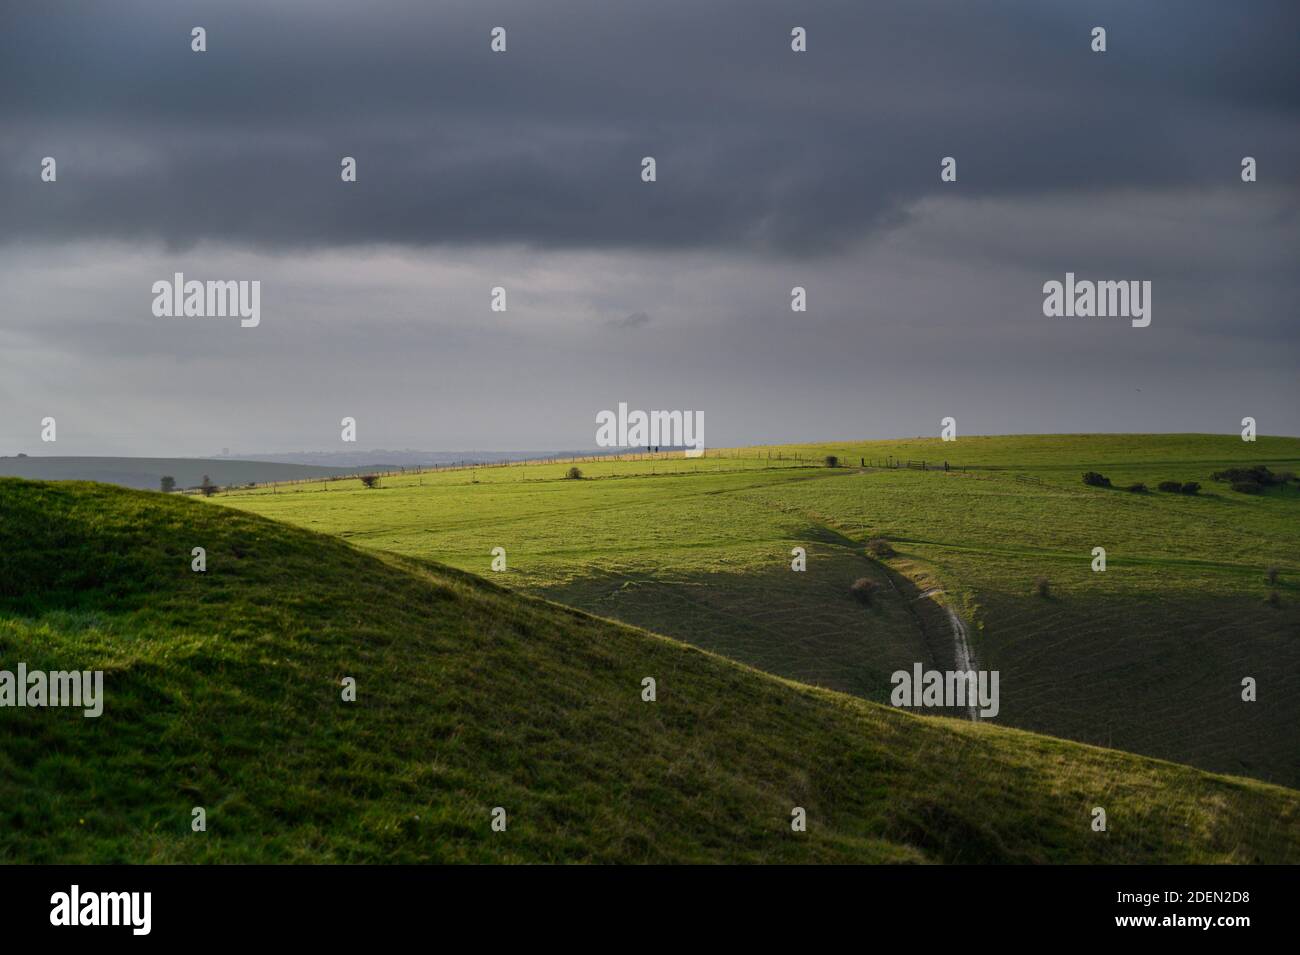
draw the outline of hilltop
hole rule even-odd
[[[1300,792],[991,725],[915,716],[836,692],[797,685],[681,643],[506,590],[427,560],[362,550],[344,541],[197,500],[90,484],[3,480],[0,490],[0,660],[36,668],[105,670],[104,714],[95,720],[69,710],[0,709],[0,860],[34,862],[830,861],[835,862],[1300,862]],[[492,832],[489,814],[498,805],[507,811],[508,830]],[[808,832],[791,832],[791,809],[807,809]],[[194,806],[206,808],[208,831],[190,832]],[[191,572],[191,550],[206,548],[207,572]],[[343,678],[356,679],[356,703],[339,698]],[[1092,809],[1107,812],[1108,832],[1091,831]],[[643,678],[657,680],[657,702],[642,702]]]

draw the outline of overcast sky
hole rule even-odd
[[[955,415],[960,433],[1201,431],[1235,433],[1250,414],[1265,434],[1300,434],[1296,395],[1300,305],[1300,3],[1027,2],[603,0],[16,2],[0,6],[0,453],[187,455],[341,449],[339,418],[356,417],[359,448],[494,449],[593,446],[597,411],[615,408],[702,410],[707,445],[937,434],[941,417]],[[1082,278],[1151,281],[1153,321],[1044,317],[1042,285],[1070,271]],[[238,319],[154,317],[152,285],[178,272],[191,279],[261,281],[261,325],[241,329]],[[58,419],[58,444],[38,440],[44,416]],[[341,157],[357,157],[358,182],[341,182]],[[807,287],[808,312],[790,311],[793,285]],[[940,182],[941,157],[957,158],[957,182]],[[1241,157],[1257,158],[1258,182],[1241,182]],[[507,288],[508,312],[489,310],[492,287]],[[641,182],[641,157],[657,158],[657,182]],[[792,27],[807,28],[807,53],[790,50]],[[1090,51],[1092,27],[1107,28],[1107,52]],[[208,52],[191,52],[192,27],[206,28]],[[490,30],[507,29],[507,52],[490,51]],[[57,159],[57,182],[40,181],[44,156]]]

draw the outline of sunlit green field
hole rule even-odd
[[[1300,750],[1292,742],[1300,717],[1300,485],[1246,496],[1210,479],[1223,466],[1267,464],[1275,471],[1300,470],[1300,439],[1264,437],[1247,444],[1234,435],[1076,435],[939,439],[726,450],[693,461],[679,457],[582,462],[583,480],[564,480],[565,463],[387,476],[372,490],[353,480],[246,490],[213,499],[384,550],[440,561],[514,587],[677,637],[778,674],[881,701],[889,694],[888,674],[915,661],[946,668],[951,648],[944,620],[922,593],[932,588],[968,622],[980,666],[1002,672],[1001,722],[1300,786]],[[863,575],[881,584],[872,608],[850,599],[848,586]],[[898,555],[882,562],[868,558],[862,544],[876,536],[890,539]],[[1203,489],[1195,497],[1154,491],[1160,480],[1198,481]],[[1117,487],[1103,490],[1081,484],[1083,470],[1102,470]],[[889,459],[951,467],[949,471],[872,467]],[[1249,675],[1260,683],[1258,703],[1240,701],[1240,681]],[[790,570],[792,547],[809,553],[806,573]],[[1106,549],[1107,571],[1091,571],[1094,547]],[[507,570],[493,572],[491,550],[505,548]],[[1118,488],[1140,480],[1153,492],[1134,495]],[[838,455],[841,467],[825,467],[827,454]],[[1047,579],[1048,596],[1036,593],[1039,577]],[[1269,566],[1278,567],[1278,582],[1265,581]]]

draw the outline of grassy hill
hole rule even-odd
[[[525,591],[669,635],[783,676],[884,702],[890,673],[918,661],[943,668],[950,665],[950,640],[935,598],[955,609],[969,626],[979,664],[1002,672],[1002,723],[1300,787],[1300,751],[1293,742],[1300,715],[1300,505],[1298,489],[1244,496],[1211,479],[1218,469],[1247,463],[1300,471],[1300,439],[1270,437],[1247,444],[1234,435],[1050,435],[852,443],[712,451],[706,459],[650,458],[583,463],[584,481],[563,480],[565,465],[510,466],[387,479],[379,490],[345,482],[240,492],[217,501],[340,536],[370,548],[444,562]],[[1140,480],[1153,489],[1163,480],[1198,481],[1200,495],[1129,494],[1117,487]],[[929,471],[856,467],[888,458],[949,463],[964,470]],[[876,605],[866,612],[849,597],[849,584],[863,575],[882,584]],[[863,544],[876,536],[890,539],[899,556],[883,561],[868,558]],[[1086,469],[1106,472],[1117,489],[1086,488],[1079,478]],[[1240,681],[1249,675],[1260,682],[1258,703],[1240,702]],[[793,546],[808,549],[808,572],[790,572]],[[508,571],[492,575],[490,550],[506,548]],[[1091,572],[1092,548],[1107,549],[1107,572]],[[824,468],[827,453],[854,467]],[[1049,579],[1050,596],[1035,593],[1039,576]],[[1264,578],[1269,566],[1280,568],[1276,586]]]
[[[677,642],[515,594],[427,561],[362,551],[344,542],[193,500],[79,483],[4,481],[0,490],[0,657],[5,667],[105,669],[105,714],[95,721],[65,709],[0,708],[0,861],[703,861],[1300,861],[1300,793],[995,726],[917,716],[775,678]],[[790,833],[790,810],[799,805],[810,813],[807,833]],[[193,806],[208,809],[208,833],[190,832]],[[190,550],[207,549],[208,573],[191,573]],[[1108,811],[1109,833],[1088,828],[1095,805]],[[490,811],[507,808],[507,832],[490,832]],[[658,680],[657,702],[641,702],[641,680]],[[342,703],[339,684],[356,677],[357,702]]]
[[[778,861],[1113,862],[1300,861],[1300,792],[989,725],[915,716],[776,678],[674,641],[512,593],[428,561],[360,550],[343,541],[194,500],[95,485],[4,480],[0,489],[0,667],[104,669],[106,702],[99,720],[61,709],[0,709],[0,862],[192,861]],[[493,833],[488,822],[496,805],[507,810],[508,830]],[[208,832],[189,830],[193,806],[207,808]],[[793,806],[807,808],[808,832],[790,831]],[[1090,830],[1092,807],[1107,809],[1109,831]],[[194,546],[207,548],[207,573],[189,569]],[[340,700],[340,680],[357,679],[357,702]],[[641,680],[657,679],[658,701],[642,702]]]

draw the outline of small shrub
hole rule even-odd
[[[889,541],[883,538],[875,538],[868,541],[866,546],[868,553],[877,558],[887,558],[895,556],[896,554]]]
[[[175,479],[171,476],[162,476],[160,479],[160,490],[165,493],[169,493],[175,490]]]
[[[1126,490],[1132,493],[1136,493],[1143,494],[1148,493],[1148,488],[1144,483],[1138,482],[1128,486]]]
[[[1038,596],[1046,598],[1050,596],[1050,582],[1045,576],[1040,576],[1035,579],[1035,591]]]
[[[864,577],[856,580],[850,587],[850,594],[859,602],[865,606],[871,606],[874,593],[880,587],[874,580]]]
[[[1243,481],[1234,481],[1231,485],[1232,490],[1239,493],[1250,494],[1258,494],[1262,493],[1264,488],[1262,484],[1254,481],[1245,480]]]
[[[359,479],[365,488],[375,488],[379,486],[379,475],[363,475]]]
[[[1281,600],[1280,593],[1276,590],[1271,590],[1265,601],[1271,606],[1278,607],[1281,605]]]
[[[583,476],[581,469],[575,466],[571,466],[567,471],[565,475],[565,479],[576,480],[580,480]]]
[[[210,497],[218,490],[218,486],[211,481],[209,476],[204,474],[200,486],[201,493],[206,497]]]
[[[1271,585],[1276,585],[1278,581],[1280,573],[1280,567],[1273,565],[1266,568],[1266,576],[1267,582]]]
[[[837,455],[827,455],[824,460],[826,468],[837,468],[839,465],[839,460]]]
[[[1256,485],[1256,490],[1243,490],[1241,494],[1256,494],[1267,487],[1282,485],[1287,482],[1287,472],[1280,474],[1275,474],[1264,465],[1257,464],[1251,468],[1231,468],[1214,472],[1213,476],[1216,481],[1226,481],[1232,484],[1232,491],[1240,490],[1237,485]]]
[[[1085,485],[1099,487],[1111,487],[1111,480],[1098,472],[1089,471],[1084,474],[1082,480]]]
[[[1158,490],[1170,493],[1180,493],[1182,489],[1182,483],[1178,481],[1168,481],[1163,481],[1158,484]]]
[[[1196,495],[1202,486],[1197,482],[1186,482],[1181,486],[1180,493],[1188,495]]]

